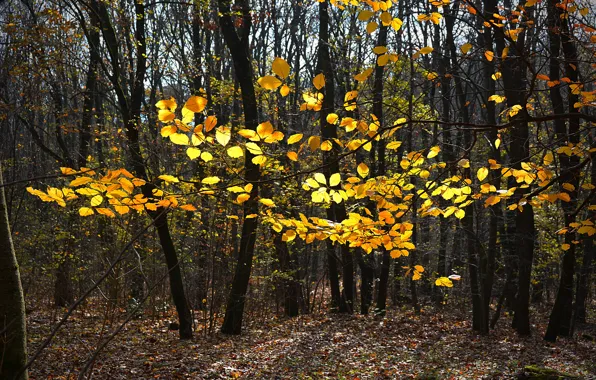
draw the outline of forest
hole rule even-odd
[[[596,217],[596,75],[596,4],[591,0],[9,0],[0,0],[0,379],[404,379],[596,379],[596,302],[594,281]]]

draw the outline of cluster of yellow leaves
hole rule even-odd
[[[69,168],[61,167],[62,174],[76,177],[65,187],[61,189],[49,187],[46,192],[29,187],[26,191],[46,202],[55,202],[64,208],[67,201],[78,199],[82,196],[88,200],[88,205],[79,208],[79,215],[84,216],[89,216],[96,213],[113,218],[118,214],[123,215],[128,213],[132,210],[139,212],[146,210],[155,211],[159,208],[178,208],[188,211],[195,211],[196,207],[190,204],[179,204],[179,196],[169,195],[159,188],[153,188],[151,198],[147,198],[142,192],[135,191],[146,184],[145,180],[135,177],[126,169],[108,170],[104,175],[88,168],[83,168],[79,171]],[[178,183],[179,179],[170,175],[162,175],[158,177],[166,183]],[[206,178],[203,183],[216,183],[220,180],[216,177],[210,178],[217,178],[217,181],[210,181]],[[204,193],[212,192],[210,189],[204,188],[200,191]]]
[[[390,211],[381,211],[376,220],[358,213],[350,213],[347,219],[340,222],[333,222],[326,219],[315,217],[308,218],[300,212],[299,219],[285,219],[282,215],[270,213],[269,209],[263,221],[272,225],[273,230],[280,233],[285,229],[283,235],[284,241],[292,241],[297,235],[308,244],[317,240],[321,241],[326,239],[343,244],[347,244],[351,247],[359,247],[369,254],[373,250],[382,247],[391,252],[392,257],[408,256],[410,250],[416,249],[411,240],[413,225],[406,222],[398,223]]]
[[[367,22],[366,29],[367,33],[370,34],[374,33],[378,28],[379,24],[385,27],[391,26],[394,31],[399,31],[403,25],[403,21],[400,19],[391,15],[390,10],[392,6],[392,0],[386,1],[367,1],[367,4],[372,8],[369,10],[361,10],[358,14],[358,20]]]
[[[280,87],[279,93],[284,97],[288,95],[291,90],[289,86],[283,82],[289,77],[290,71],[290,67],[288,63],[283,59],[277,56],[272,63],[272,71],[276,76],[269,75],[259,78],[258,81],[259,85],[265,89],[273,91]]]

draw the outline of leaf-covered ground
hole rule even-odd
[[[438,311],[427,309],[419,317],[408,311],[393,311],[384,318],[374,317],[330,315],[305,316],[290,320],[273,320],[249,325],[242,336],[231,337],[218,334],[209,338],[198,337],[191,341],[177,340],[177,332],[168,330],[169,318],[132,320],[101,353],[92,367],[92,379],[220,379],[224,378],[305,379],[366,379],[433,378],[442,379],[513,378],[526,364],[551,368],[585,378],[596,378],[596,343],[588,338],[595,335],[578,333],[574,339],[559,340],[556,344],[545,343],[541,337],[546,325],[546,320],[535,321],[534,335],[529,338],[518,338],[507,325],[510,321],[504,317],[499,321],[499,327],[486,338],[472,333],[466,316],[450,310]],[[75,378],[101,340],[109,334],[110,328],[100,316],[87,312],[77,312],[31,369],[32,379]],[[30,348],[32,353],[48,333],[55,319],[50,312],[37,312],[29,314]],[[119,325],[114,323],[111,330]]]

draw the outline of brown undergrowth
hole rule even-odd
[[[275,319],[247,324],[244,335],[233,337],[217,334],[207,337],[201,335],[190,341],[179,341],[176,331],[167,330],[173,316],[134,319],[114,338],[98,356],[90,371],[92,379],[217,379],[232,378],[255,379],[369,379],[432,378],[441,379],[514,378],[526,364],[556,369],[583,378],[596,378],[596,343],[590,339],[593,335],[579,331],[573,339],[562,339],[553,345],[542,340],[546,319],[535,320],[532,337],[520,338],[508,327],[509,319],[505,316],[494,331],[486,337],[471,333],[468,315],[446,308],[441,310],[427,309],[418,316],[408,310],[391,310],[385,318],[371,316],[307,315],[292,319]],[[86,311],[76,312],[32,367],[30,373],[32,379],[59,379],[76,378],[99,344],[125,318],[105,318],[100,312],[93,314],[87,305]],[[56,316],[47,311],[36,311],[29,314],[29,336],[31,353],[38,347],[56,321]]]

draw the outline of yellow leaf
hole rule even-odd
[[[304,134],[298,133],[300,134],[294,134],[289,137],[287,141],[287,144],[290,145],[298,142],[302,139],[303,135]]]
[[[391,23],[392,28],[396,31],[399,31],[401,28],[403,24],[403,21],[400,19],[396,17],[395,19],[394,17]]]
[[[336,124],[336,123],[338,119],[338,115],[334,113],[331,113],[327,115],[326,120],[329,124]]]
[[[213,160],[213,155],[210,153],[205,151],[203,152],[202,152],[200,157],[204,162],[208,162],[212,160]]]
[[[173,97],[168,100],[162,100],[158,101],[155,105],[157,108],[161,110],[168,109],[173,112],[177,107],[177,105],[175,100]]]
[[[275,205],[275,204],[271,199],[265,198],[261,198],[259,201],[259,202],[268,207],[274,207]]]
[[[554,158],[552,152],[547,152],[543,159],[543,164],[546,165],[551,165],[554,160]]]
[[[191,160],[193,160],[199,157],[201,153],[201,150],[197,148],[192,147],[188,147],[190,148],[187,148],[186,153]]]
[[[233,158],[237,158],[242,157],[244,153],[243,152],[242,148],[238,146],[234,146],[227,149],[227,155]]]
[[[243,203],[249,199],[250,199],[250,195],[246,193],[245,194],[241,194],[236,198],[236,202],[241,203],[239,204]]]
[[[208,132],[212,130],[217,124],[217,120],[216,116],[208,116],[206,119],[204,124],[205,132]]]
[[[108,208],[97,208],[96,210],[98,214],[101,214],[109,217],[114,218],[115,216],[114,212]]]
[[[186,211],[196,211],[197,209],[194,205],[190,204],[187,204],[180,206],[180,208]]]
[[[245,144],[246,148],[251,154],[256,155],[262,155],[263,153],[261,149],[256,143],[252,142],[249,142]]]
[[[254,157],[250,160],[256,165],[260,165],[264,164],[267,160],[267,157],[263,155],[258,155]]]
[[[488,61],[492,61],[494,58],[494,53],[492,51],[486,50],[484,54],[485,56]]]
[[[280,94],[283,96],[281,97],[286,97],[290,92],[290,87],[284,84],[280,89]]]
[[[325,86],[325,78],[324,74],[320,73],[313,79],[313,84],[317,90],[319,90]]]
[[[296,152],[291,151],[287,153],[287,156],[290,160],[294,161],[298,161],[298,156]]]
[[[93,209],[86,207],[81,207],[79,210],[79,215],[82,216],[86,216],[93,215],[94,213]]]
[[[495,148],[498,149],[501,143],[501,139],[499,138],[498,137],[495,141]]]
[[[463,54],[467,54],[470,50],[473,47],[471,43],[466,43],[460,47],[460,49]]]
[[[477,173],[477,177],[479,181],[483,181],[488,175],[489,171],[487,168],[483,167],[482,167],[478,169]]]
[[[395,150],[399,148],[402,144],[402,142],[400,141],[394,141],[387,144],[386,149],[393,150]]]
[[[93,181],[93,179],[89,177],[78,177],[69,183],[69,186],[72,187],[80,186],[88,183]]]
[[[117,210],[115,211],[122,215],[127,213],[131,210],[130,209],[128,206],[120,205],[114,205],[114,209]]]
[[[359,11],[358,18],[361,21],[366,21],[370,19],[374,14],[374,12],[368,10],[364,10],[360,12]]]
[[[160,175],[158,178],[163,180],[167,182],[179,182],[179,179],[173,176],[169,175]]]
[[[178,129],[176,126],[177,125],[171,124],[173,125],[168,125],[162,128],[160,133],[162,137],[167,137],[174,133],[176,133]]]
[[[496,81],[496,80],[500,79],[502,75],[501,72],[495,72],[492,76],[491,75],[492,79]]]
[[[569,191],[573,191],[575,190],[575,186],[573,184],[569,183],[563,183],[562,186],[565,190]]]
[[[453,287],[453,283],[452,282],[449,278],[445,277],[440,277],[435,281],[435,285],[437,286],[448,287]]]
[[[331,175],[329,179],[329,186],[332,187],[339,185],[339,184],[341,181],[341,176],[339,173],[335,173]]]
[[[387,48],[386,46],[375,46],[377,47],[373,48],[373,52],[378,55],[381,55],[386,53],[388,49]]]
[[[189,145],[189,139],[187,135],[186,134],[178,133],[174,133],[169,136],[171,142],[177,145]]]
[[[424,55],[427,54],[431,53],[434,49],[432,47],[426,46],[428,47],[421,48],[419,51],[419,53]]]
[[[327,183],[326,179],[324,175],[325,174],[319,173],[315,173],[313,177],[319,183],[323,185],[326,185]]]
[[[429,153],[427,154],[427,158],[431,158],[436,157],[441,150],[439,146],[433,146],[432,148],[431,146]]]
[[[354,90],[346,93],[344,97],[344,106],[347,111],[352,111],[356,109],[356,104],[355,99],[356,99],[358,95],[358,91]]]
[[[331,141],[330,140],[326,140],[321,143],[320,149],[323,151],[331,151],[333,147],[333,145]]]
[[[368,34],[372,34],[378,27],[378,23],[373,21],[367,24],[366,30]]]
[[[219,144],[225,147],[229,142],[231,138],[231,131],[229,127],[220,126],[216,131],[216,139]]]
[[[488,99],[489,101],[493,101],[498,104],[498,103],[502,103],[506,98],[505,96],[495,95],[491,95]]]
[[[81,195],[92,196],[99,194],[99,191],[94,189],[85,187],[86,188],[80,188],[75,191]]]
[[[198,113],[203,111],[207,104],[207,99],[204,98],[199,96],[191,96],[186,102],[184,107],[191,111],[195,113]]]
[[[454,215],[459,219],[460,219],[464,218],[465,214],[465,211],[461,209],[457,209],[459,210],[455,211]]]
[[[238,134],[252,141],[259,141],[259,138],[254,130],[246,129],[242,129],[236,132],[238,133]]]
[[[384,54],[380,56],[379,56],[377,60],[377,65],[383,67],[388,63],[389,59],[389,55],[388,54]]]
[[[357,171],[359,175],[363,178],[367,177],[369,173],[369,169],[367,165],[364,163],[360,163],[357,168]]]
[[[369,68],[367,69],[361,73],[354,76],[354,78],[355,80],[360,82],[362,81],[366,81],[371,74],[372,74],[373,70],[372,68]]]
[[[420,265],[416,265],[415,264],[414,269],[417,271],[421,273],[425,272],[424,271],[424,267],[423,267]]]
[[[562,247],[562,250],[566,251],[570,249],[571,248],[570,244],[565,244],[567,243],[563,244],[562,243],[561,249]]]
[[[312,152],[316,150],[320,147],[321,141],[319,136],[311,136],[308,141],[309,146]]]
[[[168,110],[159,110],[158,113],[158,119],[163,122],[167,122],[171,121],[175,119],[175,114],[172,112]]]
[[[257,133],[260,137],[261,139],[265,139],[266,137],[271,135],[274,131],[274,129],[272,125],[269,121],[265,121],[267,122],[262,123],[257,126]]]
[[[392,21],[392,17],[390,13],[388,12],[383,12],[380,16],[380,20],[381,20],[383,25],[386,26],[390,25]]]
[[[259,78],[257,82],[258,82],[260,86],[268,90],[274,90],[278,88],[278,87],[282,85],[282,82],[277,78],[273,76],[265,76],[260,78]]]
[[[91,206],[98,206],[103,202],[103,198],[101,195],[97,195],[93,197],[90,202]]]
[[[279,57],[276,57],[273,62],[272,65],[272,71],[278,76],[283,79],[284,79],[289,75],[290,71],[290,67],[288,63],[283,59]]]
[[[212,177],[207,177],[202,180],[201,182],[204,184],[210,185],[219,183],[220,182],[220,178],[216,176],[210,176]]]
[[[293,240],[294,240],[297,235],[295,231],[293,230],[287,230],[282,236],[282,241],[289,242]]]

